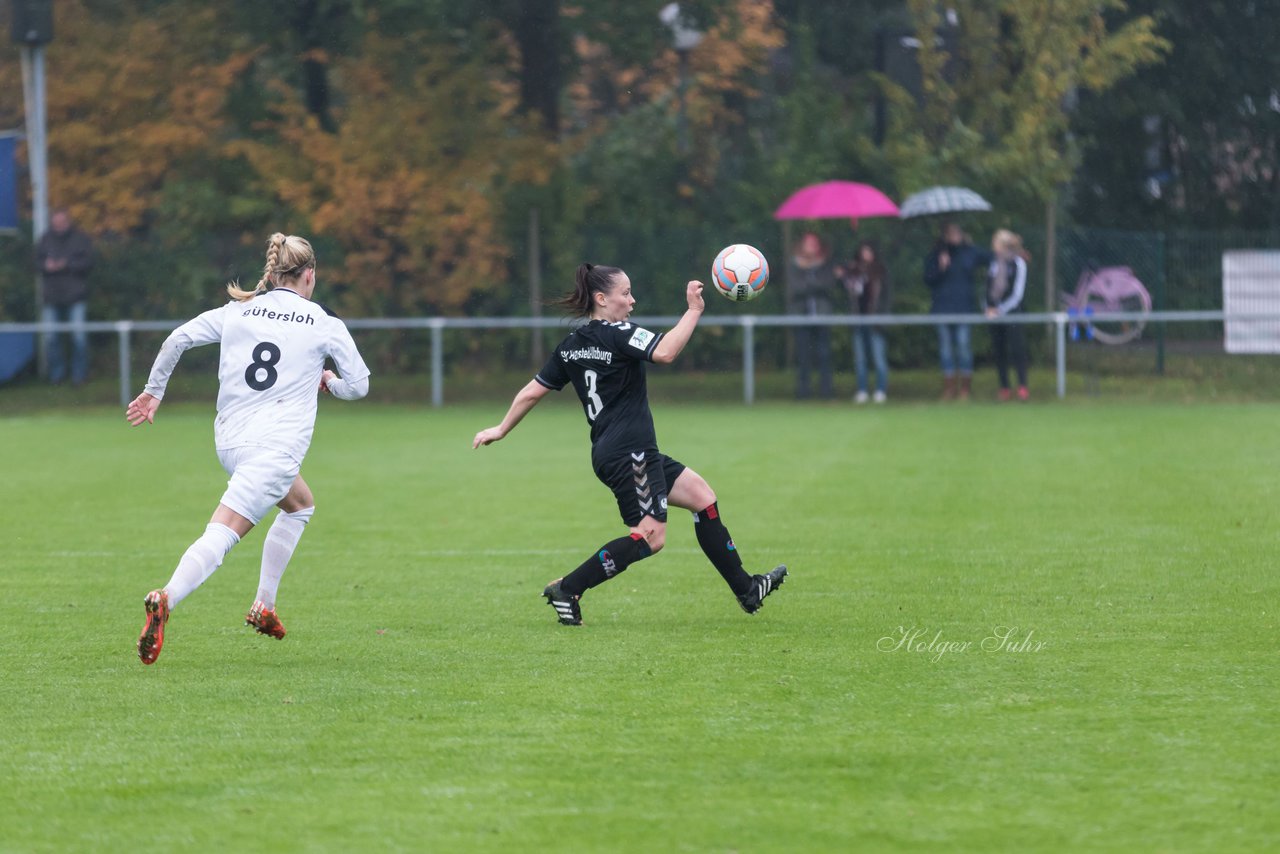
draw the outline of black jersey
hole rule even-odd
[[[647,397],[646,362],[652,361],[655,348],[662,336],[628,322],[614,323],[592,320],[570,333],[551,355],[535,380],[551,390],[560,390],[571,381],[582,404],[591,429],[593,459],[602,460],[615,455],[656,448],[656,437]]]

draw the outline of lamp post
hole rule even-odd
[[[48,228],[45,89],[45,65],[44,46],[53,38],[52,0],[12,0],[12,41],[21,45],[21,54],[28,154],[33,203],[33,236],[37,241]]]
[[[686,98],[689,80],[688,65],[688,53],[700,44],[704,37],[703,32],[686,25],[679,3],[673,2],[663,7],[659,13],[659,19],[671,32],[674,48],[677,52],[679,67],[677,133],[677,148],[680,155],[687,155],[689,150]]]
[[[53,37],[52,0],[12,0],[12,41],[21,45],[21,65],[23,78],[26,134],[33,209],[33,245],[45,234],[49,223],[47,175],[45,64],[44,47]],[[44,336],[40,335],[37,342],[37,370],[44,377],[47,371]],[[41,273],[36,273],[34,287],[35,299],[34,316],[39,319],[43,300]]]

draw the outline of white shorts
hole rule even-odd
[[[269,448],[254,446],[218,450],[219,461],[230,476],[227,489],[220,500],[222,504],[257,525],[270,510],[287,495],[300,470],[300,463],[287,454]]]

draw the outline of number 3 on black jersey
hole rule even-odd
[[[281,352],[278,346],[270,342],[260,342],[253,350],[253,360],[246,369],[244,375],[246,384],[255,391],[264,391],[271,388],[278,381],[278,372],[275,367],[281,359]],[[260,373],[265,374],[262,378],[258,378]]]
[[[596,371],[590,370],[584,371],[584,380],[586,384],[586,393],[588,398],[587,411],[587,415],[590,421],[595,421],[603,407],[603,402],[597,393],[597,375]]]

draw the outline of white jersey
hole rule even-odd
[[[243,303],[236,301],[202,314],[175,330],[158,357],[145,391],[161,398],[169,376],[183,350],[215,342],[221,345],[215,443],[218,451],[252,445],[275,448],[302,462],[313,436],[319,390],[326,357],[333,359],[344,389],[368,379],[370,373],[345,325],[318,305],[293,291],[278,287]]]

